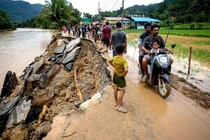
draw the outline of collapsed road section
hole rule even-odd
[[[106,59],[103,58],[92,41],[78,38],[77,39],[68,37],[60,39],[53,38],[46,50],[41,56],[35,58],[35,60],[25,68],[23,75],[17,78],[15,72],[8,71],[6,75],[2,90],[1,89],[0,108],[0,136],[4,139],[40,139],[47,135],[51,128],[51,125],[54,117],[64,110],[80,111],[79,107],[81,103],[91,98],[96,93],[103,94],[103,90],[110,82],[110,73],[107,67]]]

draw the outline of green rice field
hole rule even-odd
[[[174,55],[180,57],[185,57],[185,58],[189,56],[189,51],[191,46],[192,48],[192,59],[200,62],[204,65],[208,67],[210,67],[210,30],[170,30],[166,45],[167,46],[169,47],[172,44],[176,44],[176,46],[174,49]],[[126,33],[128,37],[128,43],[130,43],[135,46],[138,46],[134,44],[136,43],[137,45],[137,41],[134,42],[135,39],[139,38],[139,35],[144,32],[144,30],[140,30],[133,29],[129,30],[124,30]],[[168,32],[169,31],[165,29],[161,29],[159,33],[163,38],[165,41]]]

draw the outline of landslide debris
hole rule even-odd
[[[91,98],[95,93],[100,92],[102,95],[104,89],[110,82],[110,73],[107,67],[106,59],[103,58],[92,41],[78,38],[76,39],[70,37],[59,39],[53,38],[46,50],[41,56],[35,58],[35,60],[25,68],[24,73],[17,81],[14,77],[15,73],[10,72],[6,75],[13,75],[14,82],[11,81],[12,78],[4,78],[6,79],[10,79],[10,82],[6,80],[6,83],[11,83],[11,85],[3,88],[4,93],[1,97],[0,102],[0,135],[2,139],[34,139],[32,140],[42,139],[51,129],[53,118],[61,112],[66,111],[73,113],[80,113],[81,111],[78,107],[83,102]]]

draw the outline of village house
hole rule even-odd
[[[147,17],[136,17],[130,16],[132,17],[127,16],[129,17],[124,17],[123,20],[123,27],[124,29],[133,28],[140,29],[144,29],[144,27],[145,23],[150,22],[148,23],[154,24],[154,23],[158,24],[160,21],[160,20]],[[122,22],[122,17],[104,17],[103,21],[104,25],[107,21],[109,22],[111,27],[115,27],[115,25],[118,21]]]
[[[137,29],[144,29],[144,28],[145,23],[149,23],[148,22],[152,24],[156,23],[157,24],[161,21],[159,20],[147,17],[126,17],[129,18],[131,22],[131,26]]]
[[[108,21],[110,25],[110,26],[115,28],[116,25],[115,25],[119,20],[121,22],[122,21],[122,17],[104,17],[103,22],[104,24]],[[126,18],[125,16],[123,19],[123,25],[122,25],[124,29],[128,29],[129,28],[131,23],[130,20],[131,19]]]

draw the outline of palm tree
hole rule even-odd
[[[41,10],[40,15],[37,17],[36,22],[38,25],[44,28],[47,28],[56,29],[60,30],[63,25],[67,25],[73,21],[79,23],[80,17],[76,17],[72,16],[71,11],[74,12],[75,12],[75,10],[72,5],[70,2],[70,4],[65,0],[50,0],[50,2],[46,0],[45,3],[46,3]],[[77,12],[80,12],[77,10],[76,8]]]

